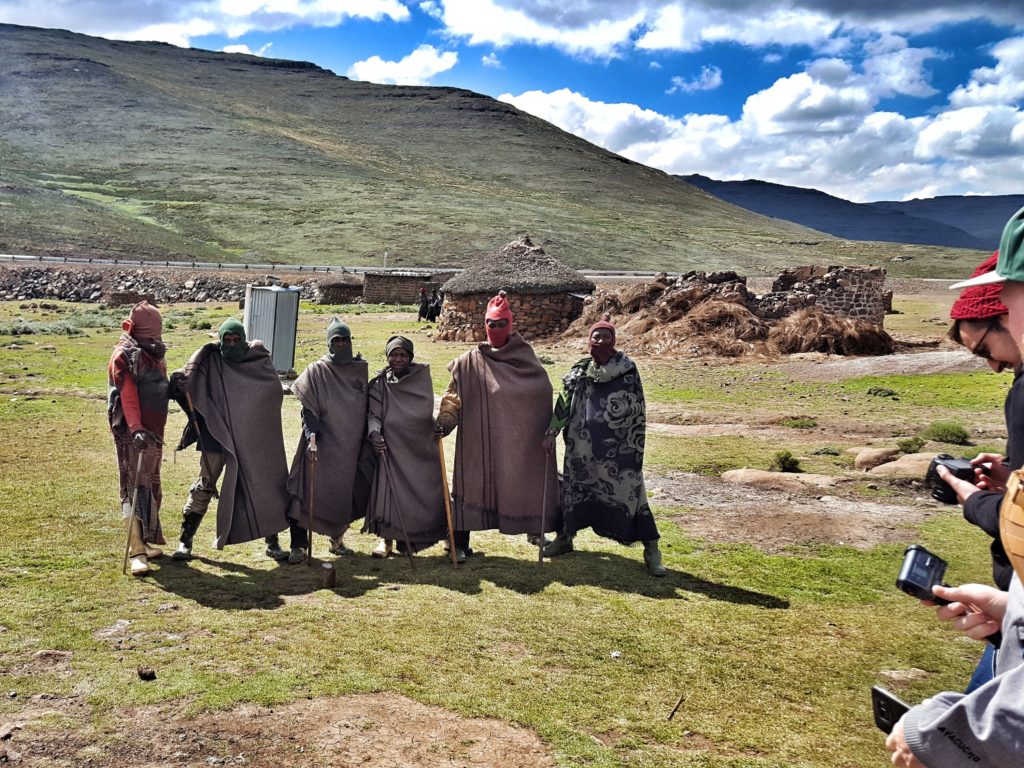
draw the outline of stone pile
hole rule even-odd
[[[101,266],[56,265],[47,267],[31,266],[0,266],[0,300],[58,299],[67,301],[105,303],[113,306],[131,304],[143,299],[161,303],[184,302],[234,302],[244,298],[246,284],[261,285],[283,284],[276,276],[240,271],[203,271],[166,268],[127,269]],[[317,299],[319,281],[314,278],[306,278],[291,284],[302,288],[302,298]]]

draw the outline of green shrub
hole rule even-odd
[[[212,323],[208,320],[203,320],[193,319],[189,324],[189,328],[192,330],[208,330],[212,328]]]
[[[785,417],[777,422],[781,426],[797,429],[810,429],[817,426],[817,422],[814,417],[800,416]]]
[[[826,446],[814,450],[810,452],[810,455],[819,456],[837,456],[841,455],[841,451],[838,449],[830,446]]]
[[[932,423],[921,432],[920,437],[926,440],[950,444],[961,445],[968,445],[970,440],[970,435],[966,428],[956,422],[950,421],[937,421]]]
[[[770,467],[771,471],[792,472],[801,472],[799,459],[793,456],[789,450],[784,450],[774,453]]]
[[[39,334],[48,334],[74,336],[83,333],[76,325],[63,320],[52,323],[46,323],[35,321],[28,321],[20,317],[10,322],[0,323],[0,335],[17,336]]]
[[[920,437],[909,437],[898,439],[896,442],[898,448],[902,453],[911,454],[920,452],[926,441]]]

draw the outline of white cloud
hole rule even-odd
[[[697,76],[688,80],[678,76],[671,77],[672,86],[665,93],[671,94],[679,92],[690,93],[713,90],[719,88],[723,83],[722,70],[714,65],[705,65]]]
[[[493,51],[481,57],[481,63],[483,66],[497,69],[502,69],[503,67],[502,63],[495,52]]]
[[[779,63],[783,58],[781,54],[775,53],[767,53],[762,58],[763,62],[767,64],[772,64]]]
[[[1014,104],[1024,98],[1024,37],[1017,37],[1002,41],[993,47],[992,54],[997,61],[996,66],[979,68],[974,70],[968,83],[955,89],[950,96],[950,101],[953,106],[962,107],[987,104]]]
[[[160,41],[187,47],[194,37],[215,34],[236,38],[253,31],[270,32],[301,25],[324,27],[336,26],[349,18],[407,20],[411,14],[401,0],[149,0],[142,2],[130,0],[0,0],[0,22],[67,29],[114,39]]]
[[[922,195],[959,194],[978,190],[979,180],[984,179],[986,194],[1019,193],[1020,170],[1024,170],[1024,111],[1006,106],[973,108],[911,119],[892,112],[872,111],[873,98],[858,85],[827,86],[802,73],[778,81],[759,95],[751,96],[739,120],[713,114],[671,117],[628,103],[604,103],[566,89],[549,93],[533,91],[517,95],[505,94],[499,98],[628,158],[676,174],[700,173],[719,179],[756,178],[790,185],[813,187],[852,200],[899,199]],[[1007,159],[1019,171],[1007,174]]]
[[[222,51],[228,53],[239,53],[253,55],[263,57],[268,52],[272,45],[272,43],[268,42],[255,51],[251,50],[248,45],[243,44],[235,45],[230,45],[222,48]]]
[[[357,62],[348,70],[348,76],[360,80],[379,83],[406,85],[420,85],[427,84],[431,78],[454,67],[459,59],[457,53],[450,51],[442,52],[430,45],[423,44],[399,61],[386,61],[377,56],[373,56],[365,60]]]
[[[443,15],[443,11],[439,3],[435,0],[424,0],[424,2],[420,2],[418,6],[422,12],[436,19],[440,19]]]

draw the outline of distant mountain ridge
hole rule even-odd
[[[785,220],[768,218],[723,201],[665,173],[623,158],[491,97],[456,88],[381,85],[350,80],[311,64],[140,42],[113,41],[57,30],[0,25],[0,252],[225,262],[371,265],[387,259],[390,266],[465,266],[490,257],[517,235],[528,234],[550,254],[570,266],[599,269],[733,270],[746,274],[776,274],[785,267],[809,264],[881,264],[900,274],[957,276],[978,259],[972,251],[842,240]]]
[[[1024,206],[1024,195],[976,196],[947,196],[906,201],[883,201],[859,204],[814,189],[788,186],[757,180],[721,181],[697,174],[676,177],[722,199],[751,211],[800,224],[838,237],[862,241],[879,241],[989,250],[997,248],[1003,227],[1012,214]]]

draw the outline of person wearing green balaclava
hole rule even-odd
[[[361,355],[353,353],[351,329],[335,316],[329,322],[326,333],[327,354],[309,364],[292,386],[292,392],[300,402],[302,429],[289,476],[288,487],[291,498],[288,515],[291,522],[308,530],[312,521],[312,532],[330,537],[330,553],[337,555],[355,554],[344,544],[343,537],[353,521],[364,516],[372,478],[372,453],[365,439],[366,402],[368,367]],[[329,471],[313,472],[313,464],[321,459],[329,463]],[[315,478],[315,492],[309,497],[310,484]],[[306,556],[306,547],[294,556]]]
[[[195,352],[185,367],[171,375],[170,394],[190,416],[178,450],[195,442],[200,454],[200,475],[191,488],[184,508],[180,544],[171,559],[191,560],[193,540],[212,499],[218,497],[217,483],[224,474],[218,505],[217,547],[264,537],[267,555],[277,560],[287,559],[290,554],[279,546],[277,532],[287,526],[287,460],[284,450],[280,416],[283,393],[268,348],[259,340],[248,341],[244,325],[236,318],[226,319],[218,329],[219,341],[208,343]],[[292,530],[293,547],[302,545],[302,530]]]
[[[245,329],[243,324],[235,318],[229,318],[218,329],[220,354],[228,363],[239,363],[244,359],[249,347],[247,342]]]
[[[352,362],[355,358],[352,351],[352,336],[349,327],[335,316],[328,325],[327,334],[328,353],[334,365],[346,365]]]

